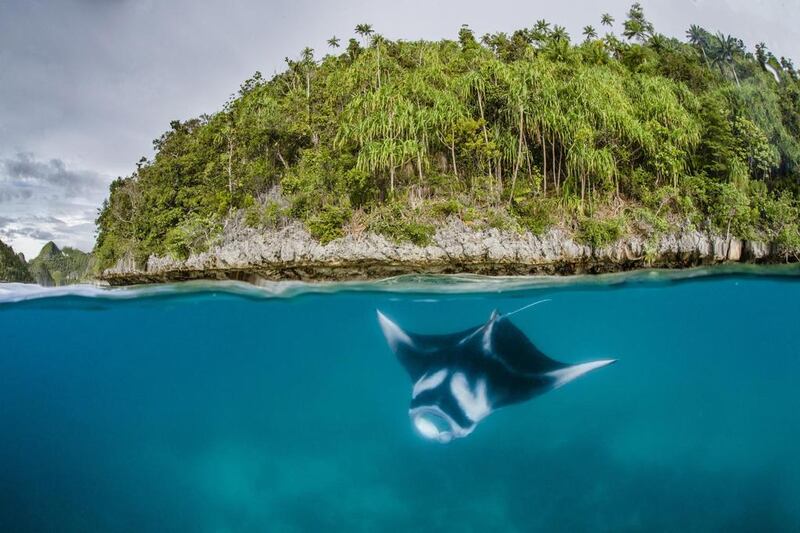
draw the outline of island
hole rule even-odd
[[[453,40],[427,41],[390,40],[361,23],[347,41],[331,36],[324,56],[308,47],[286,62],[286,69],[268,79],[257,72],[215,113],[173,123],[154,143],[155,156],[141,159],[131,175],[114,180],[97,219],[98,235],[92,259],[94,277],[114,285],[195,279],[361,279],[409,273],[550,274],[623,270],[647,267],[681,267],[730,261],[792,262],[800,256],[800,74],[789,58],[775,56],[762,42],[750,50],[736,37],[692,25],[681,39],[658,33],[638,2],[620,23],[606,13],[574,39],[563,27],[541,20],[527,28],[478,36],[465,24]]]
[[[27,261],[23,253],[15,253],[11,247],[0,241],[0,282],[36,283],[43,286],[61,286],[94,281],[94,273],[92,254],[83,252],[74,248],[68,247],[61,249],[52,241],[45,244],[38,255],[32,261]]]

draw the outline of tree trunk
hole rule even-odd
[[[278,157],[285,169],[288,169],[289,167],[288,163],[286,161],[282,155],[279,149],[276,146],[276,153]]]
[[[520,106],[519,113],[519,128],[518,147],[513,174],[509,200],[509,206],[512,204],[515,187],[522,154],[523,140],[524,114],[524,110],[522,106]]]
[[[488,135],[486,126],[486,122],[484,114],[484,109],[481,95],[480,91],[476,91],[477,93],[480,113],[482,124],[482,129],[485,143],[488,148],[489,142]],[[491,161],[489,159],[489,173],[492,174]]]
[[[233,193],[232,168],[233,150],[234,148],[232,134],[229,134],[228,139],[229,157],[227,167],[228,180],[228,184],[229,192],[232,197]]]
[[[378,43],[376,47],[377,53],[377,75],[378,87],[380,90],[381,86],[381,77],[380,56],[380,43]]]
[[[548,194],[547,193],[547,158],[546,141],[543,134],[541,132],[540,137],[539,142],[540,140],[542,154],[543,164],[543,175],[544,195]]]
[[[498,160],[496,164],[497,173],[498,185],[499,194],[503,193],[502,192],[502,161]]]
[[[484,137],[485,142],[488,146],[488,135],[487,131],[483,105],[480,91],[477,91],[477,95],[478,99],[480,114],[482,122],[482,129]]]
[[[532,157],[530,150],[526,150],[525,155],[528,174],[528,180],[532,182],[532,165],[531,161]],[[540,189],[539,191],[536,192],[540,192]]]
[[[455,146],[455,142],[453,142],[450,146],[452,164],[453,168],[453,171],[457,181],[459,178],[458,171],[456,161]]]
[[[557,195],[560,191],[560,186],[559,177],[556,172],[556,164],[555,145],[555,141],[554,136],[551,141],[551,160],[554,183]]]
[[[583,206],[585,199],[585,188],[586,182],[585,173],[581,173],[581,208],[583,208]]]

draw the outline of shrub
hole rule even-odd
[[[202,252],[207,250],[221,230],[221,227],[215,218],[207,218],[195,216],[188,219],[178,226],[170,229],[166,234],[164,243],[167,252],[177,259],[186,259],[192,253]]]
[[[609,244],[617,240],[622,236],[624,228],[624,220],[620,217],[602,220],[602,219],[585,218],[579,222],[578,240],[595,248]]]
[[[244,223],[250,227],[256,228],[260,227],[274,229],[280,226],[281,219],[285,217],[287,213],[276,200],[270,200],[262,205],[253,205],[245,209],[244,216]]]
[[[555,201],[548,199],[533,199],[520,203],[514,203],[512,207],[513,212],[517,220],[521,227],[528,230],[535,235],[541,234],[553,225],[554,215],[556,208]]]
[[[800,211],[791,193],[785,192],[779,196],[773,197],[766,197],[763,201],[763,208],[764,216],[767,226],[766,230],[768,235],[780,248],[785,254],[800,254]]]
[[[430,203],[430,209],[433,215],[437,218],[445,219],[452,215],[459,215],[462,210],[462,206],[456,198],[448,198],[450,199]]]
[[[418,211],[412,210],[406,204],[396,201],[376,210],[370,215],[371,220],[368,224],[369,230],[387,237],[396,242],[410,242],[419,246],[426,246],[430,243],[435,232],[434,226],[420,219]]]
[[[413,221],[393,220],[381,220],[370,226],[370,229],[391,239],[396,242],[410,242],[419,246],[426,246],[431,243],[435,230],[433,225],[425,223]]]
[[[251,206],[246,208],[244,214],[244,221],[247,226],[255,228],[261,226],[261,214],[259,206]]]
[[[348,207],[326,205],[317,215],[313,216],[307,220],[306,226],[310,234],[322,244],[326,244],[336,239],[344,236],[343,226],[349,222],[352,216],[352,210]]]
[[[499,230],[507,231],[520,228],[519,227],[516,220],[506,209],[488,209],[486,212],[486,221],[489,227],[495,228]]]
[[[750,199],[740,188],[730,183],[717,184],[714,193],[715,199],[709,206],[711,219],[716,228],[727,235],[732,235],[743,238],[751,238],[758,215],[757,209],[753,209]]]
[[[639,223],[641,227],[646,233],[650,232],[659,234],[667,232],[669,228],[669,223],[665,217],[654,211],[645,207],[633,209],[632,215],[634,220]]]

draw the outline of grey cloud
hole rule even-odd
[[[110,7],[129,2],[131,0],[74,0],[76,4],[84,4],[93,6]]]
[[[34,223],[39,224],[43,223],[47,224],[66,225],[67,223],[59,218],[48,216],[27,215],[22,217],[12,217],[0,216],[0,228],[16,223],[24,222],[25,223]]]
[[[6,228],[0,229],[0,235],[9,240],[13,240],[22,237],[27,237],[38,240],[47,241],[53,240],[56,238],[56,234],[50,231],[37,228],[27,227],[11,229]]]
[[[45,242],[53,241],[62,246],[66,245],[89,251],[92,247],[94,225],[91,221],[91,213],[85,212],[82,217],[90,216],[87,218],[80,218],[71,223],[55,217],[44,217],[33,215],[24,215],[16,217],[0,216],[0,239],[13,245],[15,250],[24,252],[26,256],[34,256]],[[14,243],[23,243],[24,247],[14,245]]]
[[[34,192],[28,189],[16,188],[12,188],[4,189],[2,184],[0,182],[0,203],[11,202],[21,200],[26,200],[31,198]]]
[[[107,193],[107,184],[96,171],[76,169],[60,158],[41,159],[30,153],[22,152],[9,157],[0,158],[0,209],[3,215],[0,219],[0,237],[28,256],[35,255],[45,242],[52,240],[62,246],[67,245],[86,250],[92,249],[94,239],[96,210]]]
[[[52,216],[46,216],[32,215],[26,218],[39,223],[66,224],[63,220]]]
[[[17,238],[22,236],[34,239],[48,241],[55,239],[55,235],[54,233],[36,228],[25,228],[17,230],[3,230],[2,232],[10,238]]]
[[[24,199],[32,197],[31,187],[40,187],[46,190],[55,189],[68,197],[74,197],[84,194],[95,195],[98,190],[104,190],[106,186],[104,182],[96,173],[89,171],[76,171],[68,169],[65,163],[59,159],[51,159],[47,161],[37,160],[31,153],[18,153],[13,157],[0,160],[0,185],[5,191],[11,201],[15,196]],[[0,189],[0,196],[4,191]]]

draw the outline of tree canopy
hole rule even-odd
[[[691,25],[685,42],[658,33],[637,2],[622,23],[622,38],[614,33],[615,18],[606,13],[584,28],[582,42],[573,44],[565,28],[542,20],[510,34],[499,32],[477,38],[468,26],[462,26],[456,40],[426,41],[388,40],[364,22],[343,49],[337,37],[328,40],[331,53],[319,58],[310,47],[286,62],[286,69],[267,81],[258,71],[218,113],[171,123],[168,131],[154,141],[156,157],[141,160],[132,175],[115,180],[98,217],[97,267],[106,268],[131,251],[139,262],[151,254],[185,255],[211,245],[228,219],[238,215],[254,226],[273,226],[297,218],[322,242],[365,229],[424,244],[437,220],[456,215],[469,223],[540,231],[551,224],[565,224],[592,242],[602,242],[634,227],[657,232],[675,223],[694,224],[746,237],[756,234],[780,243],[793,253],[800,249],[796,196],[800,187],[800,84],[792,63],[759,45],[754,56],[737,38]]]
[[[87,280],[90,276],[92,265],[92,256],[74,248],[68,247],[61,249],[51,241],[43,246],[37,257],[29,262],[29,269],[36,283],[45,286],[59,286],[79,283]]]
[[[0,241],[0,282],[13,282],[30,283],[34,281],[32,276],[24,259],[21,254],[15,254],[11,247]]]

